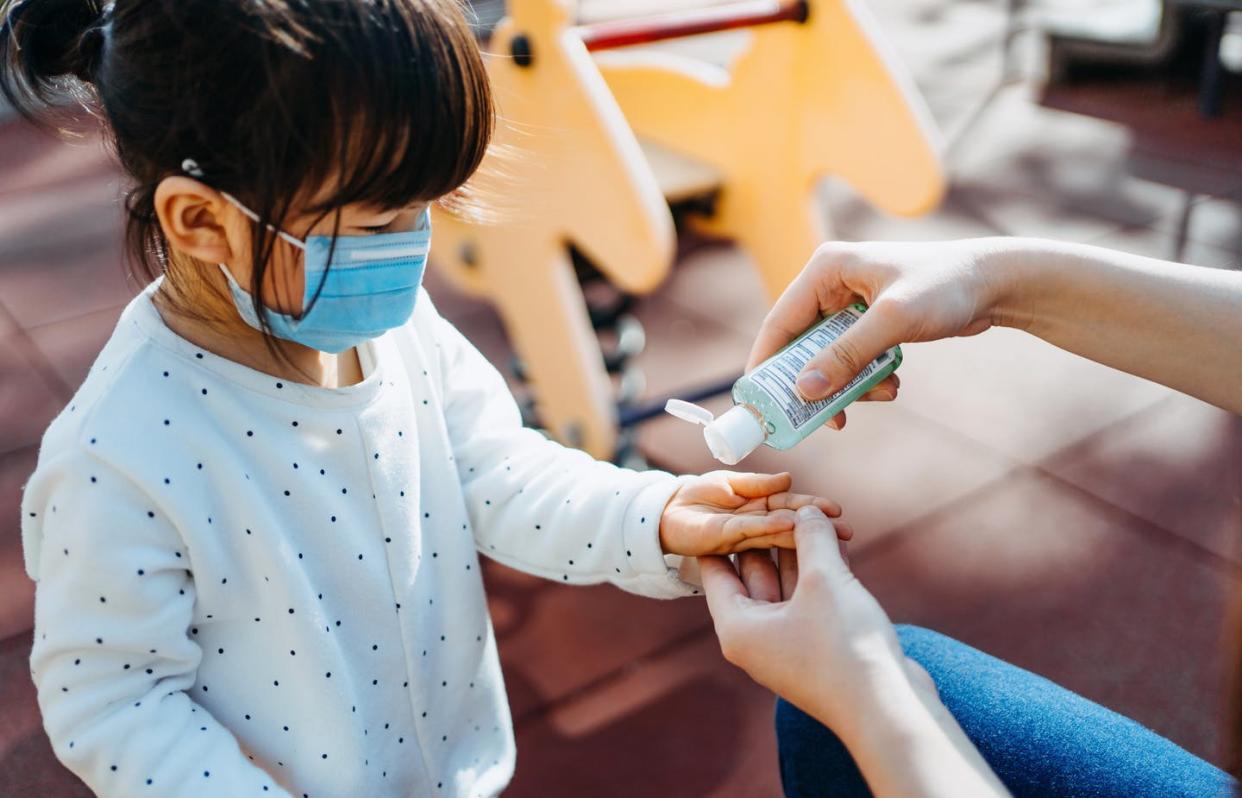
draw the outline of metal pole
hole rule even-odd
[[[808,0],[750,0],[740,2],[649,17],[623,19],[580,26],[575,29],[590,51],[599,51],[701,34],[791,21],[801,23],[807,20],[809,13]]]

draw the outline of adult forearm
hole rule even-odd
[[[1231,411],[1242,412],[1242,272],[1178,264],[1095,247],[1032,239],[992,239],[985,248],[983,267],[991,286],[994,323],[1023,329],[1057,346],[1103,364],[1156,381]]]
[[[968,798],[1009,795],[1007,791],[947,710],[935,695],[923,695],[908,684],[884,689],[883,697],[861,714],[852,728],[842,732],[841,736],[873,793],[878,797]]]

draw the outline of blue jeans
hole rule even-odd
[[[919,627],[898,626],[898,634],[906,654],[931,673],[942,700],[997,774],[1015,796],[1074,796],[1078,798],[1148,798],[1174,796],[1209,798],[1233,795],[1235,784],[1224,772],[1142,726],[1050,682],[940,634]],[[778,701],[776,718],[781,774],[786,796],[849,798],[871,794],[846,748],[831,731],[787,702]]]

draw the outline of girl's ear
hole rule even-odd
[[[239,231],[231,230],[229,217],[231,208],[220,194],[197,180],[183,176],[171,176],[163,179],[157,187],[154,199],[155,210],[168,245],[175,250],[204,262],[213,264],[231,262],[234,253],[240,251],[242,242],[230,240],[239,235]]]

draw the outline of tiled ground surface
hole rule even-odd
[[[843,433],[822,432],[789,454],[762,453],[747,466],[793,470],[801,487],[839,498],[857,529],[856,569],[898,620],[926,624],[1042,673],[1155,728],[1198,754],[1220,761],[1223,739],[1225,612],[1242,579],[1242,419],[1003,330],[974,339],[908,347],[901,400],[893,406],[857,407]],[[1177,86],[1091,88],[1043,93],[1028,82],[1009,85],[978,111],[1000,76],[1000,3],[880,0],[871,5],[951,137],[952,190],[940,211],[918,220],[896,220],[871,211],[840,184],[826,183],[822,193],[835,234],[843,238],[932,239],[995,234],[1049,235],[1225,268],[1242,266],[1242,99],[1220,123],[1204,125]],[[778,792],[768,696],[720,660],[704,609],[697,602],[655,603],[605,588],[571,589],[491,567],[491,599],[522,751],[511,795],[600,795],[757,796]],[[16,504],[43,426],[68,400],[132,290],[119,267],[117,177],[92,143],[65,148],[12,123],[0,128],[0,520],[0,673],[0,795],[80,795],[86,791],[50,757],[26,671],[30,598],[17,547]],[[744,254],[722,245],[691,249],[666,287],[639,307],[651,344],[640,360],[653,395],[737,371],[765,308]],[[713,467],[693,429],[662,419],[645,427],[640,440],[649,458],[668,468],[696,471]],[[487,308],[433,280],[439,304],[499,365],[508,361],[503,330]]]

